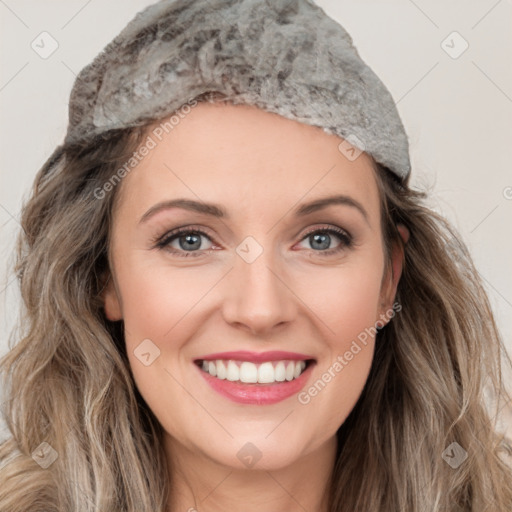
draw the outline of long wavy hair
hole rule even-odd
[[[8,352],[0,362],[5,399],[3,411],[11,436],[0,445],[0,512],[165,512],[170,490],[169,473],[163,451],[163,429],[136,389],[126,353],[122,323],[106,320],[101,295],[110,274],[108,251],[117,186],[100,201],[95,194],[131,156],[145,138],[147,126],[112,131],[83,146],[59,146],[37,174],[31,195],[23,205],[15,271],[20,287],[23,306]],[[503,512],[512,510],[511,442],[497,427],[497,411],[511,400],[504,384],[502,362],[508,359],[480,277],[461,238],[445,219],[426,205],[427,192],[414,190],[381,165],[373,163],[380,194],[382,225],[388,265],[393,242],[403,245],[404,265],[396,296],[402,311],[378,331],[372,368],[360,398],[337,433],[339,441],[335,468],[330,481],[330,511],[428,512]],[[456,469],[448,464],[444,452],[455,441],[468,456]],[[400,222],[410,230],[410,239],[404,247],[396,227]],[[43,453],[55,460],[47,467],[38,459]]]

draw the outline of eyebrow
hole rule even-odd
[[[174,208],[180,208],[202,214],[220,218],[229,218],[229,214],[219,205],[211,203],[200,202],[190,199],[180,198],[176,199],[163,201],[154,205],[144,213],[139,222],[140,223],[146,222],[149,218],[163,210]],[[313,201],[303,204],[294,210],[294,215],[298,217],[302,217],[323,209],[332,205],[344,205],[352,207],[358,210],[369,225],[369,218],[367,212],[360,202],[349,196],[345,195],[336,195],[317,199]]]

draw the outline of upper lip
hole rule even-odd
[[[312,356],[299,353],[283,351],[271,351],[256,353],[258,352],[244,351],[231,351],[227,352],[221,352],[202,356],[196,359],[196,361],[203,360],[235,360],[252,362],[256,363],[261,362],[281,360],[305,360],[314,359]]]

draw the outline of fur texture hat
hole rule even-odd
[[[353,146],[367,153],[402,179],[410,174],[410,165],[407,136],[392,97],[379,78],[361,59],[348,33],[311,0],[162,0],[138,13],[121,32],[77,77],[70,97],[69,123],[65,144],[83,143],[108,130],[141,125],[149,120],[166,117],[196,95],[210,91],[220,91],[232,102],[252,105],[297,121],[322,128],[325,132],[343,137]]]

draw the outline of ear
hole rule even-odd
[[[403,246],[395,242],[392,247],[391,264],[382,282],[381,293],[381,317],[387,310],[391,309],[394,302],[399,281],[402,273],[404,256]],[[398,224],[397,228],[403,241],[404,245],[408,242],[410,235],[409,231],[403,224]]]
[[[102,296],[104,307],[105,314],[108,320],[113,321],[117,321],[123,319],[122,314],[120,301],[113,277],[110,274],[107,278],[107,282],[105,286],[103,291]]]

